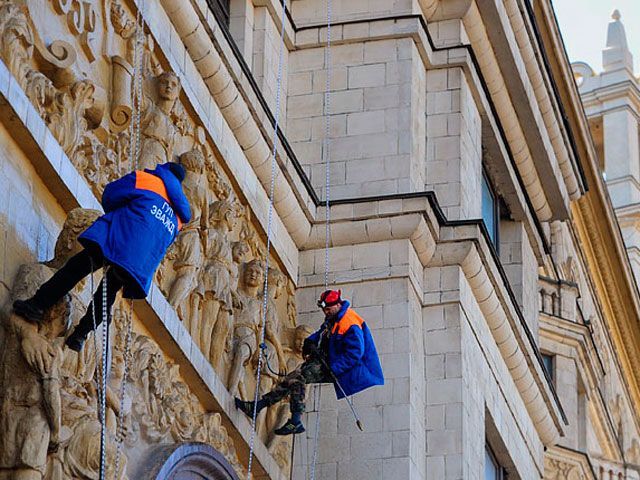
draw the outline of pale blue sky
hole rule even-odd
[[[629,48],[634,56],[635,72],[639,73],[640,47],[640,0],[552,0],[564,39],[570,61],[585,61],[599,73],[602,69],[602,58],[601,51],[605,47],[607,27],[612,11],[616,8],[620,10],[622,16],[621,20],[625,27]]]

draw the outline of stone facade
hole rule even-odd
[[[492,466],[512,479],[640,478],[640,328],[640,302],[635,281],[634,178],[637,173],[638,139],[632,95],[624,109],[617,96],[605,106],[596,90],[633,73],[619,17],[611,25],[603,76],[587,75],[581,87],[588,118],[583,114],[571,71],[563,55],[550,2],[445,0],[334,1],[329,56],[324,2],[294,0],[285,13],[279,3],[253,0],[125,1],[0,0],[0,287],[2,359],[0,389],[0,479],[98,478],[97,361],[101,346],[91,338],[80,356],[60,346],[69,326],[80,318],[94,282],[86,281],[50,313],[42,332],[12,313],[11,300],[26,297],[77,249],[76,236],[102,211],[98,200],[106,184],[130,169],[175,159],[188,170],[184,185],[194,213],[160,267],[147,300],[116,303],[107,409],[107,478],[228,478],[247,476],[251,423],[233,407],[233,394],[252,399],[262,326],[271,368],[289,370],[302,361],[298,337],[321,322],[315,301],[324,288],[326,195],[330,194],[329,284],[339,287],[373,331],[386,383],[352,398],[365,429],[359,432],[345,402],[336,400],[332,385],[310,388],[305,434],[279,440],[270,433],[285,418],[286,410],[275,405],[259,417],[252,469],[254,478],[305,478],[314,467],[317,479],[488,479]],[[270,264],[266,312],[261,295],[266,254]],[[265,368],[260,388],[265,392],[278,378]],[[604,165],[614,201],[611,207],[600,171]],[[139,158],[131,161],[140,119]],[[325,158],[329,161],[330,190],[325,189]],[[276,118],[282,134],[273,146]]]

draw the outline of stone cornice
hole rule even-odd
[[[574,223],[584,248],[587,265],[603,311],[603,320],[614,344],[614,354],[619,361],[625,386],[629,392],[636,425],[640,424],[639,414],[640,406],[640,303],[637,288],[621,235],[610,203],[606,201],[607,197],[602,197],[591,191],[586,197],[578,202],[574,209]]]
[[[580,97],[565,55],[558,59],[550,58],[551,67],[558,80],[559,94],[564,104],[576,106],[567,110],[568,120],[574,132],[578,150],[590,190],[585,196],[572,205],[572,217],[580,242],[583,246],[588,269],[594,282],[596,294],[603,308],[604,322],[611,335],[617,357],[620,361],[626,387],[630,392],[633,403],[634,419],[637,425],[640,408],[640,303],[637,289],[624,244],[606,188],[599,172],[598,161],[586,117],[580,103]],[[564,52],[550,2],[546,0],[535,3],[535,12],[542,26],[543,41],[556,51]]]
[[[541,338],[545,338],[563,345],[568,345],[575,350],[577,354],[592,388],[597,388],[600,379],[605,373],[603,366],[598,357],[592,342],[588,340],[589,334],[588,327],[568,320],[542,313],[540,315],[540,328],[539,333]]]
[[[214,54],[217,47],[224,52],[221,65],[212,78],[204,77],[210,88],[213,78],[231,74],[237,84],[225,82],[221,87],[239,91],[230,104],[221,109],[224,116],[234,108],[239,112],[248,108],[243,98],[257,95],[250,88],[242,87],[246,82],[251,83],[250,75],[238,67],[240,59],[234,59],[228,43],[222,40],[221,30],[208,10],[204,11],[203,1],[192,7],[187,3],[178,5],[173,3],[167,7],[171,13],[171,20],[178,30],[177,34],[188,46],[186,55],[178,56],[185,69],[190,65],[190,60],[195,60],[196,68],[204,76],[205,63],[210,62],[201,55]],[[276,192],[276,210],[298,246],[303,243],[309,227],[308,221],[314,222],[319,216],[316,210],[319,202],[304,173],[293,157],[285,138],[280,136],[282,148],[278,148],[278,170]],[[397,35],[408,36],[413,31],[421,40],[416,42],[426,65],[452,66],[459,65],[470,71],[475,82],[484,85],[484,81],[474,62],[474,57],[467,47],[436,49],[419,15],[407,15],[397,19],[401,23],[397,24],[395,19],[372,19],[380,24],[376,29],[377,36],[387,38]],[[269,145],[272,127],[264,111],[251,111],[255,119],[248,119],[239,125],[233,123],[239,113],[233,114],[229,124],[242,145],[242,138],[255,138],[253,127],[255,120],[265,136],[245,152],[248,158],[262,145]],[[539,248],[543,237],[532,231],[540,228],[535,218],[530,218],[527,228],[532,244]],[[260,158],[256,171],[264,189],[268,184],[268,162]],[[539,198],[539,193],[531,192],[519,178],[517,188],[526,189],[529,196],[524,201],[531,209],[531,199]],[[489,109],[483,101],[487,115],[491,116],[496,114],[489,98]],[[496,120],[497,129],[496,138],[504,136],[504,131]],[[278,207],[278,203],[288,209],[284,215]],[[473,95],[485,96],[481,88]],[[279,187],[288,201],[277,194]],[[517,165],[512,154],[507,153],[513,164]],[[200,19],[203,28],[198,27],[197,15]],[[216,101],[221,92],[216,92],[213,97]],[[304,28],[317,28],[321,37],[321,26]],[[215,48],[210,49],[213,44],[211,38],[216,40]],[[404,20],[414,25],[401,25]],[[342,39],[336,38],[334,43],[340,43]],[[503,137],[498,141],[507,142]],[[532,216],[533,211],[525,216]],[[157,17],[163,15],[156,12]],[[155,20],[151,16],[148,21]],[[303,222],[302,216],[308,220]],[[163,34],[156,29],[156,33]]]
[[[608,111],[614,108],[621,108],[626,107],[630,108],[637,117],[640,111],[640,85],[630,80],[624,81],[602,86],[597,86],[587,89],[580,88],[580,93],[585,110],[587,110],[589,117],[602,114],[604,110]],[[608,106],[602,105],[608,102],[615,102],[621,101],[613,106]]]
[[[564,415],[561,410],[556,397],[547,380],[536,349],[530,339],[516,303],[509,293],[508,288],[499,272],[496,262],[492,260],[489,246],[477,227],[470,225],[465,227],[451,227],[448,232],[442,232],[443,236],[449,240],[439,241],[430,266],[459,265],[463,271],[481,311],[485,318],[523,402],[542,442],[547,446],[556,443],[563,429]]]
[[[586,385],[587,394],[590,401],[591,419],[593,427],[607,458],[622,458],[622,454],[605,400],[599,387],[600,380],[605,373],[597,352],[592,342],[587,338],[590,336],[587,326],[544,314],[540,314],[540,333],[541,339],[545,339],[558,345],[565,346],[573,351],[568,356],[575,360],[578,369]]]

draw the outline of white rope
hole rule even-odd
[[[132,328],[133,318],[133,300],[131,299],[129,303],[129,313],[126,327],[125,348],[123,354],[123,359],[124,367],[120,392],[118,417],[117,421],[116,442],[117,446],[115,462],[115,468],[114,479],[120,479],[120,460],[122,452],[122,445],[124,438],[124,403],[129,372],[129,366],[131,351]]]
[[[107,283],[108,269],[109,267],[105,265],[103,268],[102,291],[102,370],[101,372],[102,386],[100,393],[100,412],[101,432],[100,455],[100,480],[105,480],[106,456],[106,392],[108,377],[107,369],[108,357],[108,340],[109,332],[108,325],[107,296],[108,288]],[[95,311],[95,302],[92,309]]]
[[[325,165],[325,253],[324,290],[328,290],[329,280],[328,282],[330,264],[329,259],[330,235],[330,124],[330,109],[331,51],[331,0],[327,0],[327,40],[325,50],[325,63],[326,75],[324,99],[324,119],[325,133],[323,150]],[[313,445],[313,455],[311,469],[310,480],[315,480],[315,475],[317,462],[318,444],[318,440],[320,425],[321,395],[321,386],[317,385],[315,388],[318,392],[318,397]]]
[[[316,413],[315,427],[314,431],[313,444],[313,453],[311,470],[310,479],[313,480],[315,479],[315,473],[317,461],[318,449],[318,440],[320,425],[321,397],[321,385],[316,384],[314,390],[314,396],[316,407],[315,409]]]
[[[281,7],[282,7],[280,40],[278,66],[275,110],[275,117],[273,137],[271,157],[271,173],[269,195],[268,222],[267,223],[267,240],[265,258],[264,280],[262,304],[262,313],[260,339],[260,346],[264,343],[265,338],[268,302],[268,283],[269,259],[271,244],[272,223],[276,170],[276,158],[280,112],[284,40],[286,3],[286,0],[282,0]],[[249,445],[249,456],[247,474],[247,479],[251,479],[255,442],[258,397],[260,392],[260,381],[262,368],[263,350],[259,349],[254,398],[254,405],[251,424],[251,433]]]
[[[331,43],[331,0],[327,0],[327,41],[325,49],[325,59],[326,75],[324,101],[325,105],[324,115],[325,117],[325,134],[323,151],[325,159],[325,260],[324,283],[324,290],[328,289],[329,256],[330,236],[330,139],[330,89],[331,67],[330,45]]]
[[[140,7],[137,11],[134,50],[132,106],[132,119],[129,130],[130,136],[130,170],[135,172],[138,168],[141,150],[141,111],[143,90],[142,85],[143,58],[144,30],[144,22],[145,0],[142,0]],[[133,299],[129,303],[129,310],[124,328],[126,329],[123,357],[123,375],[119,395],[119,407],[116,431],[116,450],[114,479],[120,478],[120,467],[122,451],[122,446],[124,439],[124,404],[129,373],[129,366],[131,350],[133,315]]]

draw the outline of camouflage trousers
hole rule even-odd
[[[269,392],[265,394],[262,398],[268,405],[273,405],[288,396],[290,401],[290,411],[293,413],[301,413],[305,411],[305,405],[306,385],[314,383],[331,383],[332,379],[320,359],[316,357],[306,360],[296,369],[285,376],[283,380],[279,383]]]

